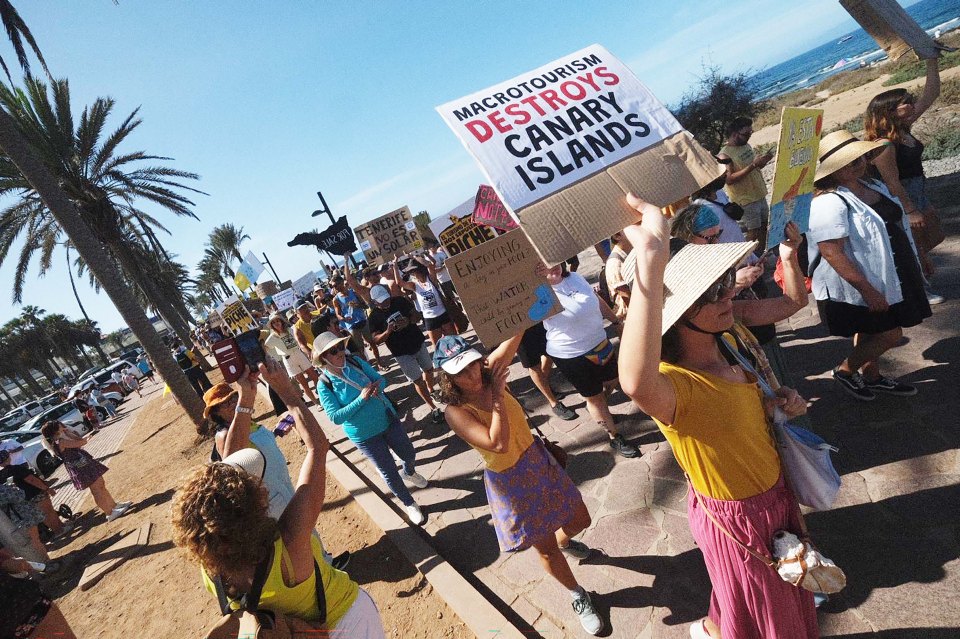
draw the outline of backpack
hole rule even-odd
[[[239,610],[231,610],[222,581],[219,576],[212,578],[223,617],[205,633],[204,639],[290,639],[306,636],[327,636],[326,623],[326,601],[319,566],[314,559],[314,572],[317,586],[316,593],[320,617],[320,622],[310,622],[294,617],[289,617],[284,614],[258,608],[261,592],[268,575],[267,570],[272,553],[268,553],[266,558],[256,567],[250,591],[241,598]]]
[[[332,382],[323,370],[319,370],[319,381],[327,388],[328,392],[333,390]],[[354,367],[362,370],[359,357],[353,354],[346,354],[346,363],[352,364]]]

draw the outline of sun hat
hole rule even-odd
[[[738,264],[757,247],[758,242],[745,242],[703,245],[687,244],[674,255],[667,264],[664,274],[664,303],[662,321],[662,333],[666,332],[707,290],[716,281],[730,269]]]
[[[340,337],[329,331],[326,331],[315,338],[313,345],[312,354],[315,361],[324,353],[338,344],[344,343],[350,339],[350,336]]]
[[[317,283],[313,288],[313,292],[321,292],[325,289],[324,288],[321,284]]]
[[[214,385],[204,393],[203,398],[205,406],[203,414],[204,418],[209,418],[213,410],[219,405],[230,399],[234,395],[238,392],[228,384],[223,382]]]
[[[857,138],[851,133],[845,129],[830,133],[821,139],[819,147],[819,161],[814,178],[816,182],[832,174],[848,165],[864,155],[876,149],[882,148],[886,143],[882,141],[864,141]]]
[[[454,375],[460,372],[470,364],[475,361],[483,359],[483,355],[471,347],[461,336],[444,336],[437,343],[433,357],[434,366],[441,368],[446,372]]]
[[[371,299],[375,302],[380,303],[384,302],[390,299],[390,295],[389,290],[385,287],[381,285],[374,285],[370,290],[370,295]]]
[[[255,478],[262,480],[264,476],[266,461],[262,452],[255,448],[244,448],[229,455],[220,462],[234,467],[245,472]]]
[[[279,311],[277,311],[270,314],[269,318],[268,323],[272,323],[274,319],[280,319],[285,320],[285,319],[284,315]]]

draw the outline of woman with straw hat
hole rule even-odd
[[[277,312],[270,315],[268,326],[269,330],[264,340],[264,346],[270,354],[274,354],[283,364],[289,376],[297,382],[311,401],[316,405],[318,400],[314,392],[310,387],[310,381],[316,384],[319,378],[317,371],[300,348],[292,331],[281,313]]]
[[[396,409],[384,392],[386,381],[369,363],[345,351],[351,336],[339,337],[328,331],[318,336],[313,343],[313,362],[323,368],[324,373],[318,386],[320,401],[330,420],[335,424],[341,425],[346,435],[362,454],[374,464],[390,490],[404,505],[410,521],[417,526],[425,523],[426,517],[406,486],[404,480],[419,488],[427,487],[428,481],[416,471],[415,450],[397,415]],[[399,474],[391,450],[403,462],[403,469]]]
[[[643,214],[641,223],[624,230],[637,252],[635,279],[622,339],[619,370],[622,389],[660,426],[689,482],[688,513],[691,531],[703,554],[713,589],[708,617],[689,629],[693,638],[756,639],[763,637],[815,638],[819,637],[813,595],[784,581],[764,563],[748,555],[737,542],[745,544],[769,557],[768,547],[776,530],[801,531],[799,505],[782,478],[779,456],[768,427],[767,412],[775,403],[790,417],[806,412],[806,402],[792,389],[781,387],[774,402],[765,402],[755,373],[737,364],[722,335],[733,326],[734,267],[756,246],[756,242],[684,246],[671,258],[668,223],[658,208],[628,195],[628,202]]]
[[[872,401],[878,393],[905,396],[917,394],[914,386],[881,375],[879,358],[901,341],[903,328],[915,326],[931,315],[909,222],[900,203],[880,181],[863,179],[869,159],[884,146],[880,141],[860,141],[847,131],[838,131],[824,137],[819,147],[820,160],[815,176],[816,195],[811,203],[810,226],[807,234],[813,293],[818,302],[821,317],[833,336],[853,337],[853,349],[833,372],[833,377],[843,390],[860,401]]]

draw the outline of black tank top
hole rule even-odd
[[[908,146],[902,143],[895,143],[896,161],[900,179],[906,179],[924,176],[922,162],[922,157],[924,149],[924,145],[914,137],[914,146]]]

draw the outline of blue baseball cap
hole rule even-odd
[[[437,343],[433,357],[434,366],[443,370],[449,374],[456,375],[473,362],[483,359],[483,355],[472,347],[460,336],[444,336]]]

